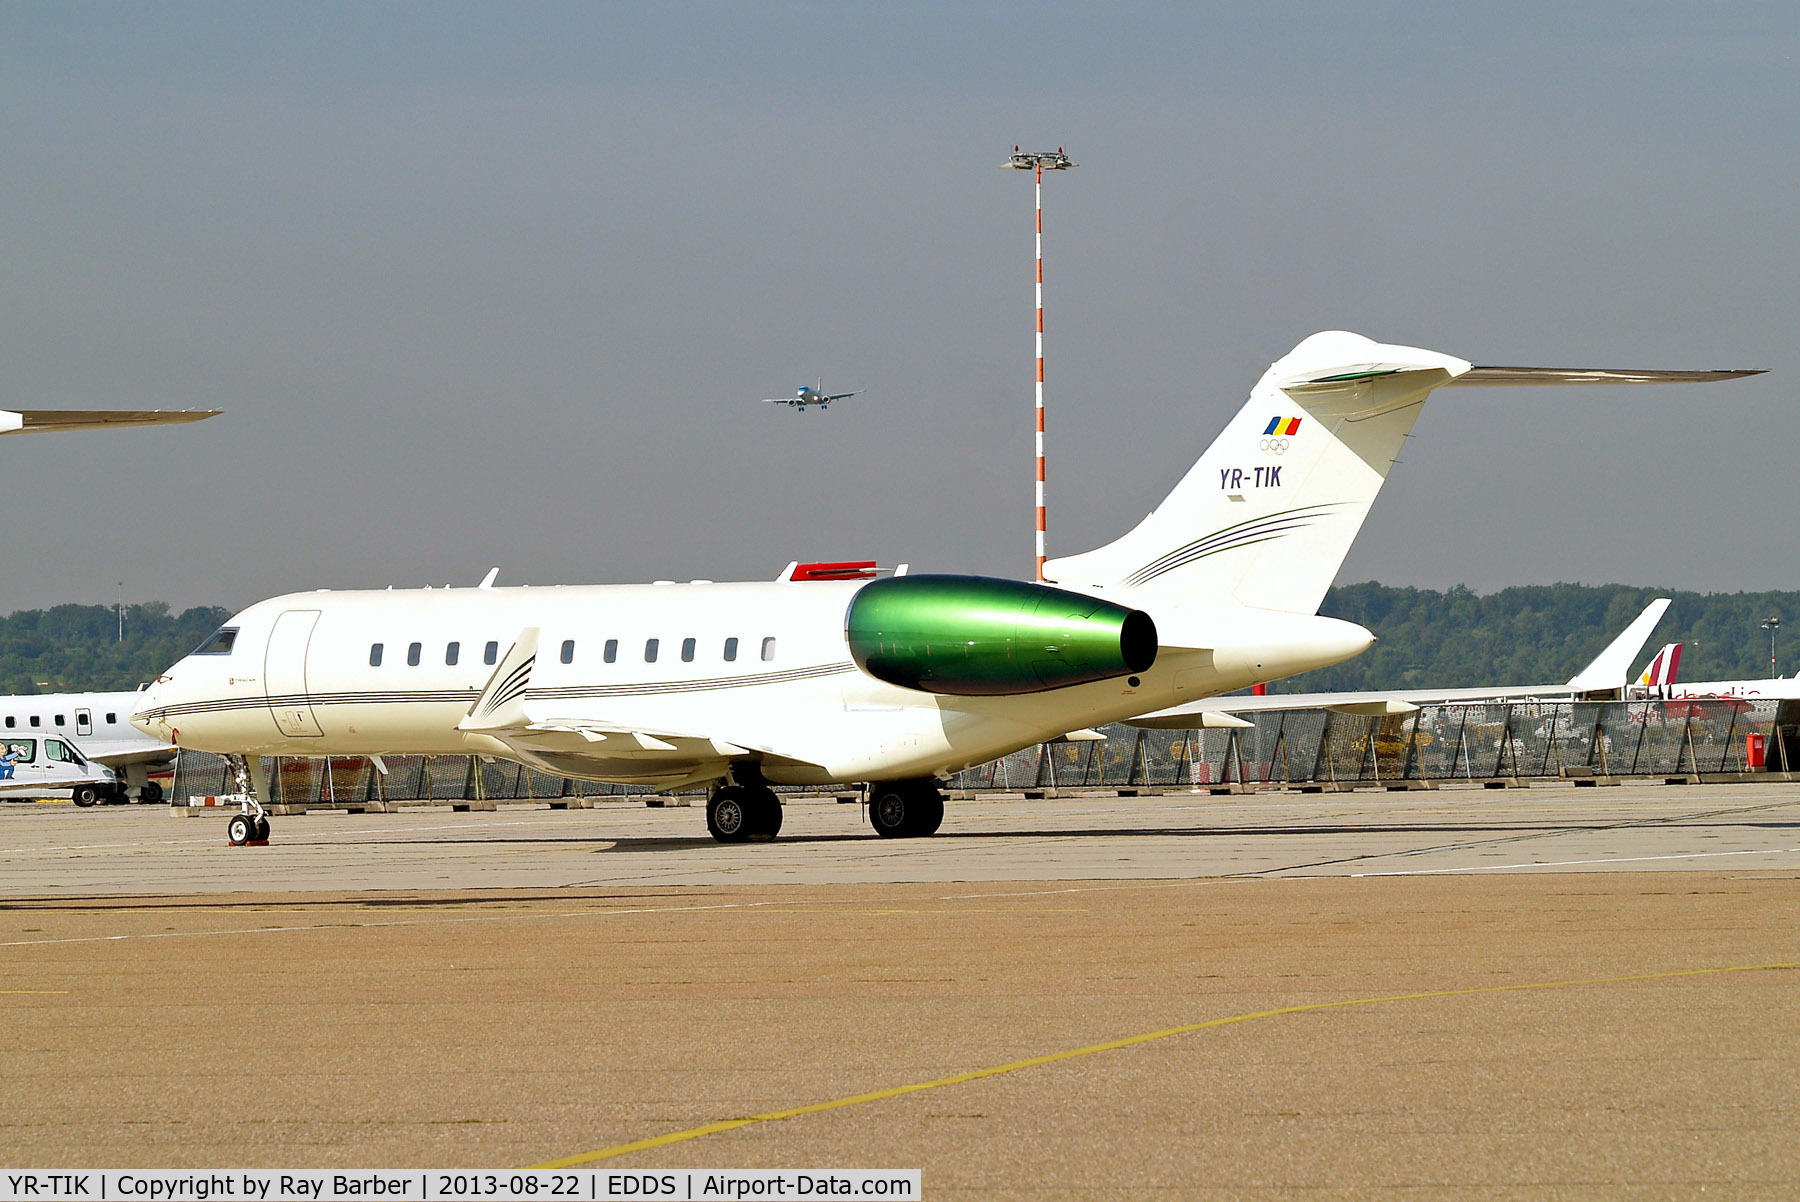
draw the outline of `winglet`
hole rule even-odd
[[[467,732],[486,732],[521,728],[529,724],[523,702],[535,664],[540,628],[528,627],[523,629],[515,642],[499,663],[487,684],[463,720],[458,723],[458,729]]]
[[[1620,690],[1628,683],[1630,668],[1671,602],[1670,598],[1657,598],[1590,663],[1566,683],[1574,693]]]

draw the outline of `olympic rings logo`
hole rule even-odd
[[[1259,442],[1259,447],[1265,454],[1276,455],[1284,454],[1289,447],[1291,440],[1287,437],[1265,437]]]

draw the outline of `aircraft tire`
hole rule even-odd
[[[917,801],[910,835],[914,837],[925,837],[935,834],[941,825],[944,814],[944,797],[933,787],[928,794],[923,791]]]
[[[777,794],[771,789],[765,786],[761,788],[746,789],[747,801],[751,822],[748,838],[754,841],[770,841],[777,837],[783,822],[783,808]]]
[[[929,780],[878,783],[871,791],[869,806],[869,819],[876,832],[883,837],[896,838],[920,837],[935,833],[941,823],[943,815],[943,798],[935,783]]]
[[[755,807],[747,789],[736,786],[724,786],[714,791],[708,800],[706,809],[708,830],[714,839],[722,843],[738,843],[748,839],[755,825]]]
[[[140,790],[139,801],[143,803],[154,804],[162,802],[164,798],[164,793],[160,784],[153,781],[145,784]]]
[[[77,785],[72,791],[72,800],[76,806],[85,808],[94,806],[102,799],[99,790],[95,785]]]
[[[269,839],[271,827],[269,820],[265,817],[258,817],[253,824],[253,831],[252,838],[257,841],[265,842]]]
[[[228,823],[228,841],[231,846],[242,846],[246,844],[254,837],[255,829],[255,823],[249,814],[240,814],[231,818]]]

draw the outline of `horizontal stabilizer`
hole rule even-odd
[[[1706,370],[1660,370],[1576,369],[1477,365],[1449,382],[1446,386],[1608,385],[1617,384],[1684,384],[1710,382],[1764,374],[1762,369]]]

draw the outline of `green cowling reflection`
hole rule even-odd
[[[846,633],[852,657],[861,669],[884,682],[939,694],[962,695],[1008,695],[1039,692],[1148,670],[1155,659],[1158,645],[1154,623],[1148,615],[1107,601],[1038,584],[975,576],[923,575],[880,579],[860,589],[846,613]]]

